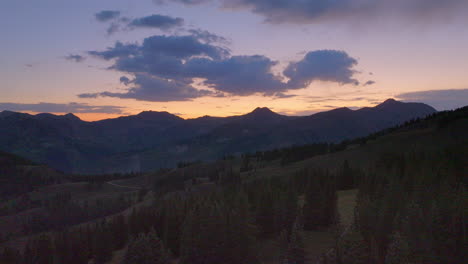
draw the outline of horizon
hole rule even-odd
[[[44,0],[39,3],[5,2],[0,4],[1,29],[9,36],[0,52],[0,78],[5,81],[0,86],[0,109],[31,113],[47,112],[56,114],[72,112],[84,120],[93,121],[135,114],[149,110],[170,112],[184,118],[237,115],[261,104],[285,115],[308,115],[341,107],[360,108],[374,106],[387,98],[394,98],[400,101],[426,103],[439,111],[457,108],[468,104],[468,77],[465,72],[468,67],[468,20],[465,15],[468,10],[468,2],[461,0],[446,2],[428,2],[420,0],[408,5],[401,1],[380,0],[375,4],[352,0],[345,6],[335,3],[328,3],[326,8],[302,1],[291,1],[283,5],[253,0],[231,2],[226,0],[203,0],[191,1],[169,0],[137,1],[123,0],[83,1],[66,4],[58,0]]]
[[[34,116],[44,114],[51,114],[57,116],[65,116],[71,114],[83,121],[90,122],[95,122],[109,119],[113,119],[123,117],[135,116],[145,112],[166,113],[171,115],[176,116],[185,120],[197,119],[205,117],[221,118],[239,116],[243,116],[254,112],[258,109],[267,109],[273,113],[278,114],[283,116],[296,117],[304,117],[314,115],[320,113],[331,111],[341,108],[346,108],[352,111],[356,111],[368,107],[366,106],[357,108],[344,106],[326,110],[314,112],[309,114],[301,115],[293,115],[285,113],[278,112],[271,108],[266,106],[258,106],[247,112],[240,113],[233,115],[217,116],[205,114],[200,116],[192,117],[184,117],[177,114],[179,113],[172,113],[168,111],[145,110],[135,114],[120,115],[113,117],[106,117],[102,119],[97,119],[95,120],[91,119],[87,119],[80,117],[84,114],[69,112],[56,113],[46,112],[32,112],[20,111],[4,110],[0,111],[0,113],[5,112],[9,112],[22,113],[29,114]],[[393,101],[405,103],[422,103],[420,102],[410,102],[400,101],[393,98],[389,98],[379,103],[369,107],[375,107],[384,103],[388,101]],[[426,104],[427,105],[435,109],[432,105]],[[453,109],[447,109],[450,110],[455,110]]]

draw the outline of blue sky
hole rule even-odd
[[[325,5],[316,5],[317,1],[217,0],[208,1],[168,0],[164,5],[150,0],[99,0],[67,1],[51,0],[33,1],[18,0],[0,2],[0,30],[2,34],[0,54],[0,110],[18,110],[32,113],[46,111],[58,113],[59,109],[78,111],[81,118],[92,120],[149,110],[179,113],[183,117],[194,117],[207,114],[221,116],[247,112],[258,106],[266,106],[285,114],[307,114],[343,106],[356,107],[371,106],[390,97],[403,100],[428,102],[440,110],[467,105],[466,89],[468,85],[468,20],[464,15],[468,10],[468,3],[462,0],[436,1],[411,0],[379,1],[357,0],[324,1]],[[136,46],[134,54],[107,59],[95,55],[107,51],[115,51],[117,41],[128,47]],[[103,22],[96,19],[96,14],[105,10],[118,12],[118,16]],[[184,65],[168,73],[166,69],[170,63]],[[223,54],[206,53],[207,49],[226,49]],[[121,29],[111,34],[107,33],[113,23]],[[187,49],[183,56],[175,51],[175,47]],[[208,33],[219,38],[215,41],[205,39]],[[189,39],[194,42],[189,48]]]

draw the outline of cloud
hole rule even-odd
[[[202,58],[189,60],[184,66],[186,75],[191,77],[204,78],[204,84],[219,91],[226,92],[231,94],[244,96],[256,93],[261,93],[271,95],[276,92],[283,91],[287,88],[279,77],[271,73],[271,68],[278,63],[264,56],[255,55],[253,56],[235,56],[222,60],[213,60]]]
[[[466,106],[468,105],[468,89],[449,89],[447,90],[433,90],[421,91],[404,93],[394,96],[400,100],[414,102],[422,102],[430,105],[440,111],[443,110],[448,110]]]
[[[298,95],[290,94],[285,94],[281,92],[278,92],[274,94],[274,97],[280,99],[282,99],[295,97]]]
[[[215,59],[223,57],[229,54],[229,51],[224,48],[212,45],[207,43],[203,43],[200,39],[193,35],[177,36],[156,35],[144,39],[143,43],[141,45],[135,44],[125,44],[118,42],[113,46],[104,51],[90,51],[89,54],[107,60],[116,58],[119,60],[129,59],[137,61],[140,63],[152,63],[146,59],[153,59],[156,57],[169,57],[179,59],[188,58],[194,56],[206,56]],[[130,62],[128,60],[125,64]]]
[[[169,16],[155,14],[148,16],[134,19],[127,25],[132,28],[138,27],[151,28],[158,28],[163,30],[167,30],[176,27],[182,26],[184,22],[185,21],[181,18],[174,18]]]
[[[125,30],[126,31],[131,31],[140,28],[148,28],[159,29],[163,31],[167,31],[174,28],[182,27],[184,23],[184,19],[177,17],[172,17],[158,14],[154,14],[147,16],[136,18],[120,17],[120,11],[111,11],[108,10],[99,12],[95,15],[97,20],[101,22],[111,22],[107,30],[107,34],[111,35],[119,31]]]
[[[104,10],[95,14],[95,18],[99,21],[101,22],[105,22],[118,18],[120,15],[120,11],[108,10]]]
[[[189,33],[198,39],[203,41],[206,43],[215,43],[226,44],[226,45],[231,43],[232,42],[224,37],[217,35],[205,30],[197,29],[191,29],[187,31],[189,32]]]
[[[65,59],[71,61],[78,62],[76,63],[84,61],[86,58],[84,56],[71,54],[67,56],[66,55]]]
[[[120,23],[116,22],[112,22],[106,31],[107,34],[110,35],[111,35],[121,30],[122,27]]]
[[[351,57],[345,51],[329,50],[320,50],[307,53],[301,61],[292,62],[287,66],[282,75],[273,73],[272,68],[279,63],[263,55],[232,56],[229,50],[222,45],[225,39],[216,35],[203,31],[195,30],[189,35],[176,36],[158,35],[145,38],[141,44],[116,42],[114,46],[102,51],[89,51],[88,54],[112,63],[109,69],[123,73],[127,76],[133,76],[133,80],[127,77],[121,77],[120,82],[128,86],[128,90],[123,93],[107,92],[89,93],[78,95],[82,98],[94,98],[98,96],[125,98],[152,101],[183,101],[204,96],[218,96],[232,95],[245,96],[257,94],[279,98],[285,98],[294,96],[285,94],[288,90],[306,88],[312,81],[327,81],[342,84],[358,84],[357,80],[352,77],[355,73],[353,67],[357,64],[357,60]],[[198,83],[210,88],[205,90],[200,90],[193,87],[193,83]],[[286,76],[290,81],[284,81]]]
[[[107,105],[101,106],[97,106],[80,103],[72,102],[67,104],[49,103],[43,102],[32,104],[12,103],[4,102],[0,104],[0,110],[19,111],[41,112],[56,113],[96,113],[117,114],[121,114],[123,107],[117,106],[111,106]]]
[[[366,86],[375,84],[376,82],[372,80],[369,80],[362,85],[365,86]]]
[[[290,89],[307,87],[312,81],[328,81],[343,84],[352,84],[356,85],[360,83],[356,79],[352,78],[355,72],[352,68],[357,64],[357,60],[351,57],[345,51],[329,50],[318,50],[316,51],[308,52],[303,59],[297,62],[293,62],[288,65],[284,71],[284,75],[290,79],[288,85]]]
[[[172,78],[181,77],[184,73],[184,61],[195,56],[207,57],[211,59],[219,59],[227,56],[229,52],[227,49],[206,43],[194,36],[189,35],[183,36],[174,36],[156,35],[145,39],[141,45],[135,44],[125,44],[118,42],[113,46],[104,51],[90,51],[89,54],[106,60],[116,59],[111,68],[122,72],[133,73],[147,73],[166,78]]]
[[[119,77],[121,78],[119,79],[121,83],[125,84],[126,85],[127,85],[131,82],[129,78],[125,76],[121,76],[123,77]]]
[[[122,44],[124,43],[117,41],[113,47],[106,48],[108,49],[104,51],[89,51],[88,54],[107,60],[113,59],[114,58],[118,58],[127,57],[131,55],[135,55],[137,53],[138,49],[139,48],[137,44]]]
[[[192,5],[213,2],[219,2],[224,9],[245,9],[264,17],[266,22],[271,23],[285,23],[306,24],[317,23],[325,21],[337,21],[346,22],[352,20],[367,20],[398,17],[410,20],[432,21],[438,18],[452,18],[455,16],[459,16],[463,17],[468,9],[468,2],[465,0],[448,0],[444,1],[436,0],[366,0],[259,0],[153,0],[157,4],[163,4],[171,2]]]
[[[161,102],[178,101],[185,101],[200,97],[211,95],[214,95],[214,92],[207,90],[199,90],[193,87],[188,83],[176,80],[169,80],[147,75],[137,74],[133,80],[130,80],[126,83],[130,86],[127,91],[122,93],[108,92],[81,94],[77,96],[84,98],[95,98],[99,96],[104,97],[113,97],[125,99],[133,99],[145,101]]]

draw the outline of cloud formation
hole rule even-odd
[[[333,0],[225,0],[153,0],[157,4],[163,4],[172,2],[191,5],[213,2],[220,2],[224,9],[245,9],[264,17],[266,22],[273,23],[288,23],[305,24],[316,23],[324,21],[347,21],[355,19],[360,20],[373,19],[387,17],[400,17],[411,20],[420,20],[431,21],[438,17],[449,18],[457,15],[464,16],[468,10],[468,2],[465,0],[446,0],[444,1],[436,0]]]
[[[101,22],[105,22],[118,18],[120,15],[120,11],[108,10],[104,10],[95,14],[95,18],[99,21]]]
[[[224,44],[226,45],[231,43],[232,42],[222,36],[217,35],[205,30],[197,29],[191,29],[187,31],[189,33],[196,38],[207,43],[213,43]]]
[[[221,44],[225,39],[204,31],[194,31],[191,35],[175,36],[157,35],[145,38],[141,44],[116,42],[114,46],[102,51],[88,51],[91,56],[113,62],[109,69],[127,74],[120,78],[120,82],[128,87],[126,91],[117,93],[107,91],[103,92],[82,94],[78,97],[87,98],[94,98],[99,96],[125,98],[152,101],[183,101],[205,96],[218,96],[231,95],[246,96],[254,94],[258,94],[280,98],[290,97],[284,93],[289,90],[305,88],[314,81],[324,81],[355,85],[359,83],[353,76],[356,72],[353,68],[357,65],[357,60],[351,57],[345,51],[329,50],[318,50],[307,53],[302,60],[290,63],[281,74],[274,74],[272,68],[279,63],[262,55],[232,56],[229,50]],[[204,85],[208,89],[198,89],[193,86],[196,80],[198,84]],[[125,76],[132,75],[133,80]]]
[[[78,62],[76,63],[84,61],[86,58],[83,56],[75,54],[71,54],[67,56],[66,55],[65,59],[71,61]]]
[[[204,78],[203,84],[222,92],[226,92],[231,94],[244,96],[256,93],[261,93],[267,95],[286,90],[286,85],[282,82],[280,77],[271,73],[271,68],[278,63],[264,56],[256,55],[251,56],[233,56],[229,58],[220,60],[214,60],[203,58],[195,58],[188,61],[184,66],[184,72],[187,77],[198,78]]]
[[[168,30],[172,28],[182,26],[184,22],[184,19],[180,18],[175,18],[168,16],[167,16],[155,14],[148,16],[134,19],[127,25],[131,28],[137,27],[152,28],[157,28],[163,30]]]
[[[204,96],[215,96],[214,92],[207,90],[200,90],[193,87],[188,83],[178,80],[170,80],[142,74],[137,74],[133,80],[125,79],[124,80],[129,89],[123,93],[112,92],[90,93],[77,95],[81,98],[95,98],[99,96],[104,97],[112,97],[124,99],[133,99],[145,101],[161,102],[178,101],[185,101]]]
[[[365,86],[366,86],[375,84],[376,82],[372,80],[369,80],[362,85]]]
[[[454,109],[468,105],[468,89],[450,89],[446,90],[434,90],[422,91],[403,93],[395,96],[397,99],[405,101],[414,102],[422,102],[430,105],[440,111],[443,110],[449,110]]]
[[[297,62],[290,63],[284,71],[284,75],[290,79],[288,83],[290,88],[303,88],[308,86],[312,81],[326,81],[335,82],[341,84],[351,84],[358,85],[359,83],[356,79],[352,78],[355,72],[352,68],[357,64],[357,60],[351,57],[345,51],[329,50],[318,50],[316,51],[308,52],[303,59]]]
[[[136,18],[121,17],[120,11],[115,11],[105,10],[95,14],[96,19],[101,22],[108,22],[110,23],[107,30],[107,34],[110,35],[122,30],[131,31],[140,28],[147,28],[158,29],[164,31],[184,26],[184,20],[183,18],[167,16],[166,15],[154,14],[142,17]]]
[[[54,113],[95,113],[118,114],[122,114],[123,107],[117,106],[111,106],[107,105],[101,106],[97,106],[80,103],[73,102],[66,104],[49,103],[43,102],[32,104],[13,103],[5,102],[0,102],[0,110],[19,111],[41,112]]]
[[[125,44],[118,42],[113,46],[104,51],[90,51],[89,54],[102,59],[107,60],[116,59],[111,69],[129,73],[140,73],[145,72],[154,75],[169,78],[181,77],[185,74],[184,69],[185,67],[184,62],[194,57],[204,57],[216,60],[220,59],[229,55],[229,51],[225,48],[205,43],[198,38],[192,35],[180,36],[173,36],[157,35],[146,38],[141,45],[135,44]]]
[[[131,81],[128,77],[124,76],[120,77],[120,83],[122,83],[126,85],[128,85]]]

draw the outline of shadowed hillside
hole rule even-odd
[[[396,125],[414,118],[423,117],[436,111],[432,107],[418,103],[404,103],[393,100],[388,100],[374,108],[365,108],[355,111],[345,108],[337,109],[304,117],[293,117],[280,115],[267,108],[259,108],[245,115],[220,118],[209,116],[186,120],[165,112],[143,112],[137,115],[92,122],[84,122],[72,114],[57,116],[50,114],[32,115],[5,111],[0,114],[0,149],[26,157],[36,162],[47,164],[62,171],[80,173],[95,173],[148,171],[163,167],[174,167],[179,161],[212,160],[231,154],[320,142],[334,142],[366,135],[373,132]]]

